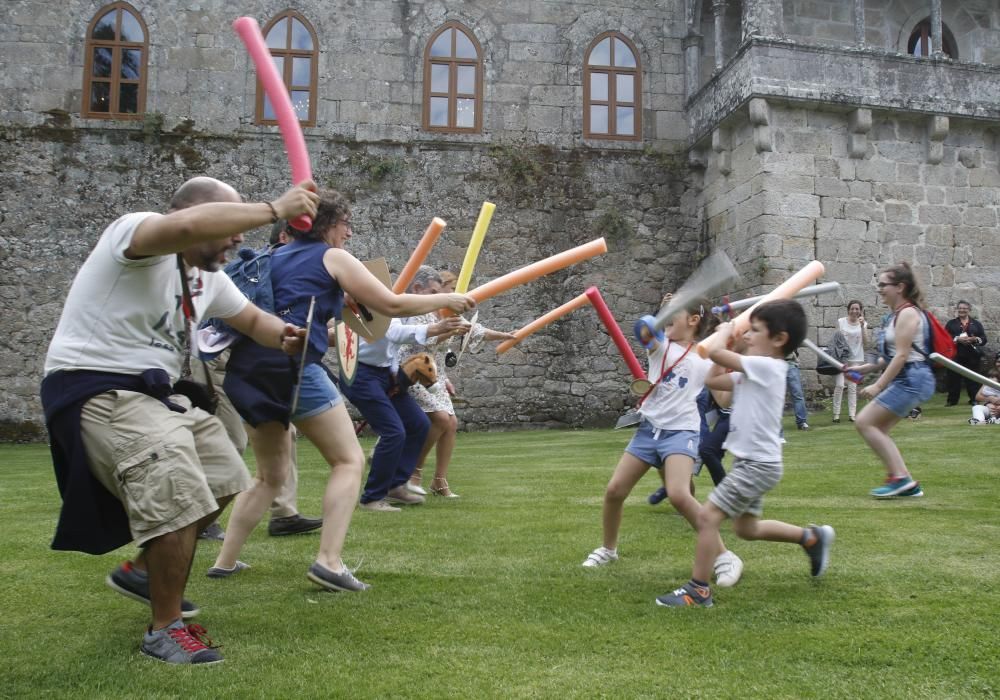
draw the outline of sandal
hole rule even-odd
[[[459,498],[460,496],[452,492],[445,477],[434,477],[432,480],[431,489],[431,493],[438,496],[449,498]]]

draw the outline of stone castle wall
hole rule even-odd
[[[320,183],[343,190],[353,198],[355,235],[348,247],[360,259],[385,256],[394,272],[400,270],[432,216],[441,216],[449,224],[428,261],[437,268],[459,270],[482,201],[491,200],[498,206],[473,278],[473,286],[540,259],[604,235],[610,253],[482,304],[481,320],[493,328],[514,330],[596,284],[627,333],[634,318],[655,308],[664,290],[679,284],[699,252],[700,232],[683,169],[667,158],[635,151],[609,152],[468,144],[455,145],[371,144],[313,138],[309,144]],[[188,176],[202,172],[231,182],[251,200],[274,196],[287,186],[287,167],[276,136],[230,138],[188,132],[84,131],[54,126],[0,128],[0,266],[0,297],[7,310],[0,318],[0,415],[9,435],[37,434],[40,417],[37,396],[44,354],[74,274],[107,224],[127,211],[162,210],[173,190]],[[454,382],[468,404],[460,413],[469,428],[486,429],[517,426],[607,424],[623,408],[629,377],[625,366],[593,311],[584,308],[498,358],[490,349],[466,356]],[[258,230],[247,242],[261,243],[266,232]]]
[[[810,316],[811,337],[821,345],[828,341],[850,298],[862,300],[870,323],[876,324],[885,312],[874,289],[874,275],[887,265],[906,260],[914,266],[931,310],[943,321],[953,317],[957,300],[969,300],[988,330],[993,349],[1000,326],[1000,177],[996,133],[991,123],[870,110],[845,111],[756,99],[713,136],[711,148],[706,149],[702,193],[710,245],[726,249],[744,274],[748,295],[773,286],[814,258],[825,262],[828,280],[842,282],[844,294],[823,296],[804,304]],[[804,367],[814,366],[811,353],[803,353]],[[808,374],[814,388],[817,376]]]

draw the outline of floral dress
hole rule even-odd
[[[451,398],[446,388],[447,376],[445,370],[445,355],[451,343],[452,338],[441,339],[428,337],[426,345],[407,344],[400,347],[397,356],[399,364],[412,355],[422,352],[429,352],[433,355],[438,371],[438,381],[428,388],[417,383],[409,388],[410,394],[425,413],[443,411],[451,415],[455,414]],[[482,344],[487,328],[477,323],[471,328],[468,350],[473,351]],[[427,325],[435,323],[440,319],[434,312],[404,319],[403,323],[409,325]],[[453,339],[460,342],[464,339],[460,336]]]

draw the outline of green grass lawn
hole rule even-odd
[[[0,624],[0,697],[148,697],[611,697],[914,698],[995,697],[1000,689],[1000,560],[996,545],[1000,528],[1000,426],[967,426],[965,409],[930,408],[919,422],[900,424],[895,437],[927,494],[921,500],[876,502],[866,494],[883,479],[881,468],[849,424],[832,425],[828,414],[811,416],[812,432],[802,433],[786,422],[785,479],[766,501],[766,515],[797,524],[830,523],[838,531],[829,572],[811,581],[806,557],[796,545],[738,541],[727,527],[723,535],[747,565],[739,586],[717,591],[714,609],[657,608],[653,599],[688,579],[694,547],[693,532],[667,504],[650,507],[645,498],[657,485],[651,472],[627,502],[618,563],[598,570],[582,569],[581,562],[601,541],[602,490],[632,432],[603,430],[460,434],[450,479],[461,500],[436,499],[394,515],[356,511],[344,557],[374,589],[364,594],[323,593],[304,578],[317,546],[316,535],[270,539],[260,526],[240,557],[254,568],[228,581],[205,578],[218,544],[201,543],[187,594],[203,608],[198,620],[223,647],[226,663],[210,668],[172,668],[139,655],[138,646],[149,611],[105,587],[102,579],[131,549],[102,557],[52,552],[49,547],[59,503],[46,446],[0,446],[0,583],[4,608]],[[309,444],[301,441],[300,507],[304,514],[317,515],[327,470]],[[700,501],[712,487],[707,473],[696,479]]]

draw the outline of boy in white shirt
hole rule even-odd
[[[774,488],[783,476],[780,433],[787,367],[783,358],[800,344],[806,334],[807,322],[803,308],[793,300],[779,300],[762,304],[750,315],[751,325],[745,336],[746,356],[722,347],[709,353],[713,362],[734,372],[708,378],[707,388],[733,392],[730,432],[725,446],[735,457],[730,473],[711,494],[699,513],[696,555],[691,580],[673,592],[656,598],[657,605],[672,607],[695,605],[705,607],[713,606],[709,580],[721,523],[727,518],[733,518],[734,532],[743,539],[798,543],[804,548],[811,562],[811,572],[814,577],[824,574],[835,532],[831,526],[799,527],[773,520],[761,520],[763,495]],[[732,323],[724,323],[717,330],[727,342],[732,332]]]

